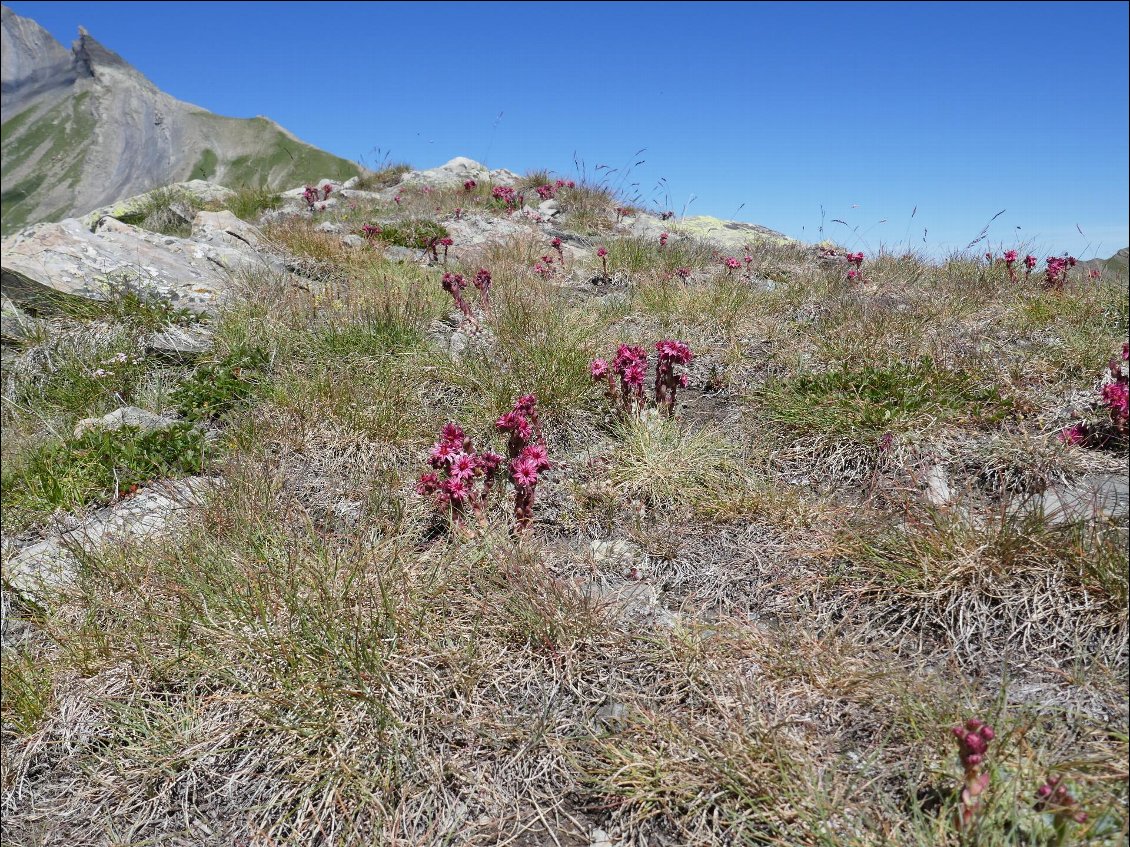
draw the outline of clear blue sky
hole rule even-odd
[[[417,167],[431,167],[459,154],[519,171],[543,167],[571,177],[574,151],[589,167],[647,161],[630,175],[647,199],[661,177],[668,183],[671,208],[706,214],[760,223],[807,240],[816,240],[824,207],[826,234],[861,250],[909,243],[937,254],[967,245],[996,212],[1007,210],[989,229],[993,247],[1025,239],[1043,251],[1106,256],[1130,242],[1128,231],[1128,27],[1128,3],[687,4],[683,3],[220,3],[10,2],[15,12],[33,18],[69,46],[79,24],[174,96],[228,116],[267,115],[315,146],[373,164],[376,147]]]

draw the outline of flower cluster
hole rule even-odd
[[[488,450],[478,454],[463,429],[453,422],[449,422],[443,428],[440,439],[432,447],[428,460],[434,471],[425,473],[419,477],[416,487],[417,494],[432,497],[437,507],[449,515],[454,523],[463,524],[469,507],[475,515],[480,515],[491,492],[497,471],[505,457]]]
[[[537,187],[536,191],[539,197],[543,200],[547,200],[553,198],[556,192],[555,186],[551,184],[546,184]]]
[[[1015,266],[1018,259],[1018,251],[1014,250],[1007,250],[1003,255],[1003,257],[1010,281],[1016,282],[1016,277]]]
[[[688,267],[680,267],[675,269],[674,273],[678,277],[685,282],[690,277],[691,273],[691,269]]]
[[[524,200],[524,196],[516,192],[514,188],[507,186],[497,186],[492,189],[491,195],[494,200],[501,202],[507,210],[512,210],[522,207]]]
[[[645,406],[644,385],[648,368],[648,354],[644,346],[620,344],[611,363],[602,358],[594,359],[590,365],[590,374],[594,381],[606,382],[606,396],[626,413],[638,415]],[[658,356],[655,386],[655,401],[661,412],[670,418],[674,412],[677,387],[687,387],[688,379],[686,368],[694,356],[688,345],[681,341],[663,340],[655,344]]]
[[[465,192],[470,192],[474,190],[477,186],[477,182],[473,179],[467,179],[463,184],[463,188]]]
[[[461,273],[444,272],[441,280],[443,289],[451,295],[456,305],[467,319],[474,321],[470,306],[462,295],[462,291],[467,287],[467,282]]]
[[[1071,256],[1051,257],[1046,258],[1045,282],[1047,286],[1060,291],[1067,280],[1068,269],[1076,266],[1077,260]]]
[[[1080,421],[1062,430],[1059,435],[1060,440],[1068,444],[1091,447],[1102,447],[1114,442],[1124,442],[1130,435],[1130,375],[1127,370],[1130,365],[1130,343],[1124,342],[1121,351],[1121,358],[1115,356],[1108,363],[1109,377],[1105,377],[1099,388],[1098,406],[1106,412],[1104,420]]]
[[[731,273],[735,270],[741,268],[742,264],[740,260],[735,257],[725,257],[722,261],[723,266]]]
[[[660,218],[663,222],[674,218],[675,214],[673,211],[665,211],[660,214]]]
[[[1037,811],[1053,814],[1057,830],[1063,830],[1068,822],[1073,822],[1081,824],[1087,821],[1087,814],[1079,809],[1079,802],[1062,782],[1062,777],[1051,777],[1036,790],[1037,800],[1035,806]]]
[[[124,352],[120,352],[101,362],[101,366],[93,370],[92,375],[97,378],[112,377],[117,375],[117,369],[122,366],[136,366],[143,363],[143,359],[139,356],[131,356]]]
[[[662,232],[659,237],[659,243],[660,249],[666,248],[665,247],[669,238],[669,233],[665,232]]]
[[[608,251],[605,247],[601,246],[596,251],[596,256],[601,259],[602,267],[602,275],[605,280],[609,279],[607,259]]]
[[[489,270],[480,267],[471,281],[480,294],[480,301],[484,312],[489,311],[489,294],[492,283],[492,276]]]
[[[378,225],[366,224],[361,227],[361,233],[366,239],[371,240],[381,233],[383,229]]]
[[[556,273],[555,262],[560,260],[563,266],[563,261],[558,257],[556,258],[549,254],[544,254],[533,264],[533,270],[537,273],[544,279],[549,279]]]
[[[500,417],[495,424],[496,430],[507,435],[507,457],[509,461],[510,479],[515,489],[515,502],[514,511],[516,527],[520,530],[526,529],[532,521],[536,486],[541,472],[551,467],[541,430],[534,395],[523,395],[516,400],[512,409]]]
[[[990,782],[990,774],[982,771],[989,744],[996,736],[992,727],[986,723],[975,718],[970,718],[964,724],[953,727],[952,731],[959,745],[959,756],[964,772],[964,785],[961,795],[961,806],[958,813],[959,828],[967,828],[972,824],[980,805],[980,797],[988,787]]]
[[[615,209],[617,216],[617,223],[630,216],[634,213],[634,209],[631,207],[618,207]]]
[[[658,362],[656,374],[655,391],[656,404],[665,416],[672,417],[674,413],[677,387],[686,387],[688,383],[687,367],[693,358],[693,353],[685,342],[670,340],[660,340],[656,345]]]

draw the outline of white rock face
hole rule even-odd
[[[419,171],[409,171],[401,176],[400,186],[426,186],[438,189],[448,189],[461,188],[467,180],[473,180],[481,184],[504,185],[514,185],[520,177],[508,170],[490,170],[485,166],[467,157],[455,157],[440,167]]]
[[[176,423],[172,419],[132,406],[125,406],[99,418],[86,418],[79,421],[73,434],[77,438],[90,431],[114,431],[127,427],[136,427],[143,433],[166,429]]]
[[[83,520],[75,528],[19,550],[3,562],[3,579],[6,585],[22,597],[43,602],[74,579],[78,565],[74,551],[93,552],[103,545],[126,540],[135,540],[164,531],[189,509],[199,505],[212,483],[204,478],[195,477],[154,483],[131,497],[99,510]]]

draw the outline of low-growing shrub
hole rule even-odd
[[[81,435],[43,446],[33,452],[22,466],[4,471],[2,489],[6,524],[10,508],[17,524],[29,517],[49,514],[56,509],[71,510],[107,501],[154,479],[200,473],[206,453],[202,433],[189,422],[181,420],[166,428],[144,432],[135,427],[125,427],[115,430],[89,430]]]
[[[215,420],[251,397],[267,364],[267,356],[263,350],[248,348],[241,348],[231,352],[220,361],[201,365],[182,383],[173,391],[172,399],[181,414],[190,421]]]
[[[379,232],[375,233],[375,237],[384,243],[396,246],[418,249],[431,249],[440,239],[447,238],[449,234],[446,228],[436,222],[424,219],[411,218],[400,222],[382,225]]]

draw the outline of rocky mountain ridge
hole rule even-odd
[[[192,178],[207,179],[227,186],[264,186],[275,189],[318,178],[345,179],[359,172],[356,165],[307,145],[265,117],[243,119],[220,116],[166,94],[123,59],[83,30],[69,51],[33,20],[21,17],[5,6],[0,21],[0,43],[3,47],[0,85],[3,125],[0,134],[0,160],[3,166],[1,231],[6,234],[28,224],[71,217],[157,187]]]

